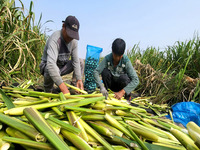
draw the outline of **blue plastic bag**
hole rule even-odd
[[[85,62],[85,67],[84,71],[85,77],[84,87],[85,89],[88,93],[92,93],[96,88],[96,84],[94,80],[93,72],[96,67],[97,67],[99,62],[100,54],[101,53],[103,49],[99,47],[88,45],[87,46],[87,52]]]
[[[171,108],[172,108],[172,117],[173,115],[174,122],[180,123],[186,127],[187,123],[191,121],[195,122],[199,127],[200,125],[200,105],[199,103],[191,102],[182,102],[174,104]],[[166,117],[171,119],[169,115],[166,116]]]
[[[87,45],[87,51],[86,56],[86,60],[90,57],[96,59],[98,62],[100,57],[100,53],[101,53],[103,49],[102,48],[90,45]]]

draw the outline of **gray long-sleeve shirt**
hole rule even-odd
[[[130,79],[130,83],[124,88],[125,92],[128,94],[134,90],[137,86],[139,84],[139,80],[137,74],[130,61],[126,55],[123,55],[123,56],[119,63],[116,67],[114,67],[113,62],[112,53],[106,56],[105,57],[99,65],[94,71],[94,75],[95,81],[101,88],[102,84],[99,76],[101,74],[104,69],[104,68],[108,68],[111,72],[114,78],[118,78],[120,75],[121,74],[127,74]]]
[[[79,63],[78,52],[78,45],[77,40],[74,39],[69,43],[68,44],[64,41],[61,30],[54,32],[49,38],[45,46],[42,58],[42,61],[45,63],[50,76],[55,83],[55,84],[59,86],[63,81],[61,76],[59,68],[61,68],[69,61],[70,57],[71,57],[73,68],[74,66],[74,72],[77,80],[81,79],[80,62]]]

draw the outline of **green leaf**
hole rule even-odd
[[[15,106],[10,98],[11,97],[8,97],[0,88],[0,93],[2,96],[2,98],[6,105],[8,109],[14,108]]]
[[[144,143],[149,150],[177,150],[172,148],[156,145],[152,144],[144,142]],[[134,143],[134,144],[138,144],[136,143],[138,142],[130,140],[126,139],[123,138],[118,136],[113,136],[119,139],[125,143],[130,146],[130,145]]]

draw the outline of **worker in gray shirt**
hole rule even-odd
[[[64,94],[70,93],[67,87],[63,81],[62,76],[70,73],[74,70],[73,78],[77,79],[76,80],[76,86],[81,89],[83,89],[83,85],[82,78],[83,73],[84,61],[79,59],[78,56],[78,45],[77,40],[79,40],[79,22],[75,16],[68,16],[63,22],[62,29],[58,31],[56,31],[49,37],[45,46],[40,66],[40,71],[41,73],[44,77],[44,88],[45,92],[52,92],[53,87],[54,83],[59,87],[60,91]]]
[[[139,83],[139,80],[137,75],[129,59],[125,54],[124,56],[125,47],[125,43],[124,39],[116,38],[112,44],[112,53],[111,53],[104,57],[104,58],[97,68],[94,70],[94,74],[95,82],[99,85],[100,89],[100,91],[107,99],[108,94],[107,90],[109,89],[115,92],[114,98],[120,99],[124,96],[127,100],[131,100],[131,92],[136,88]],[[99,75],[101,74],[103,82],[103,84],[101,81]]]

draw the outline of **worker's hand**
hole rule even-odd
[[[62,93],[65,94],[69,94],[67,93],[71,94],[70,93],[67,87],[64,83],[64,82],[60,84],[59,87]]]
[[[79,89],[84,90],[83,84],[82,80],[78,80],[76,84],[76,85]]]
[[[125,90],[123,88],[121,91],[117,92],[115,92],[114,98],[119,99],[119,100],[124,96],[125,92]]]
[[[106,87],[102,87],[101,86],[100,91],[103,95],[103,97],[104,95],[107,100],[108,94],[108,93],[106,89],[104,88]]]

